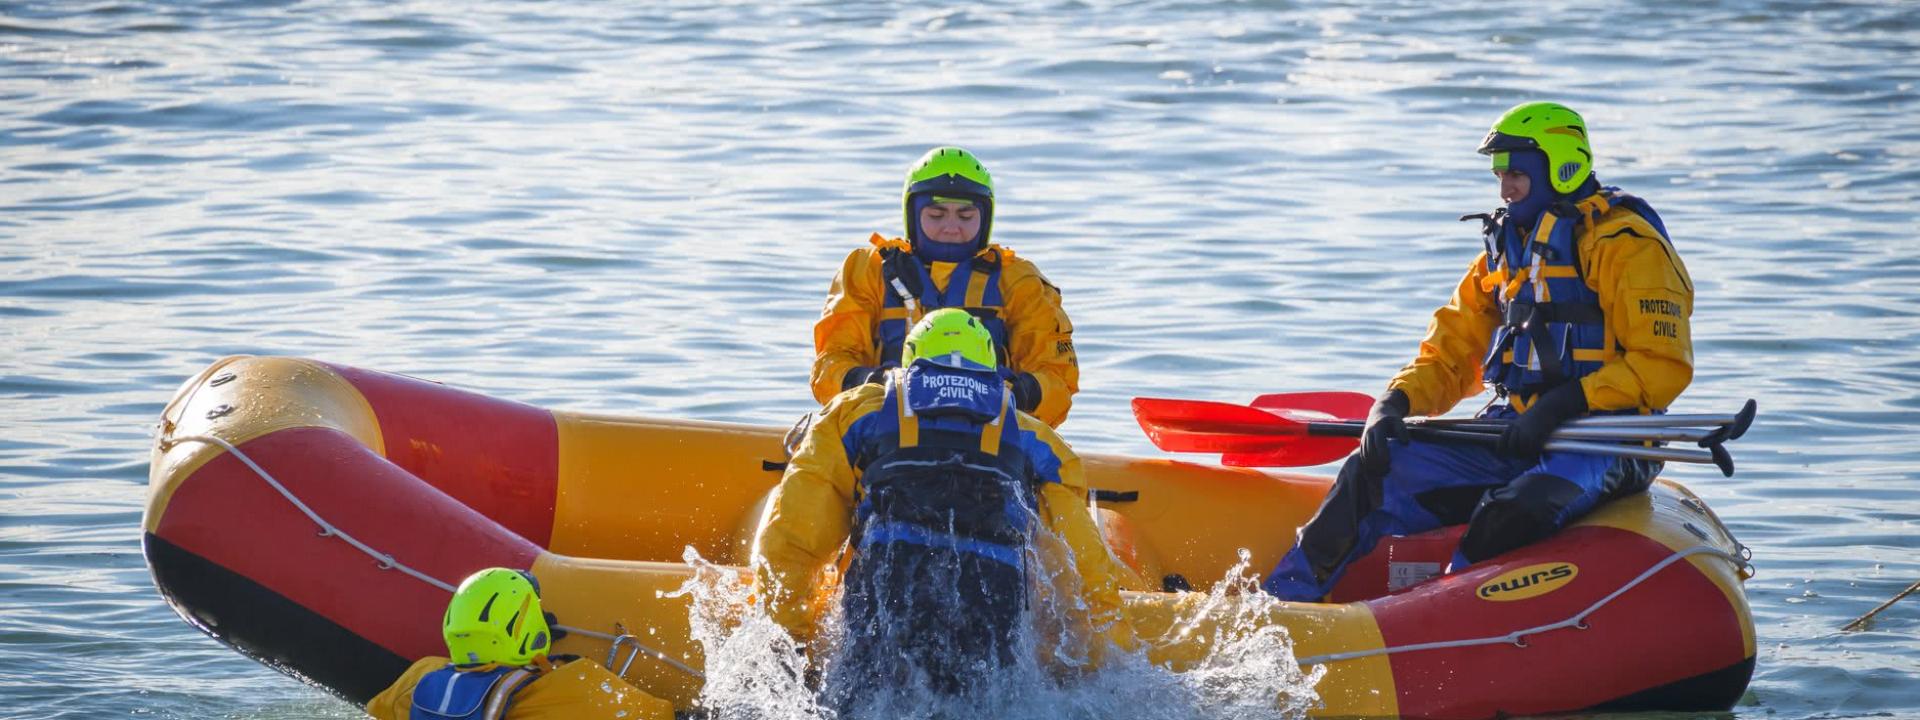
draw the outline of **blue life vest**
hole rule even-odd
[[[993,338],[1001,377],[1012,378],[1008,352],[1010,339],[1003,315],[1004,301],[1001,291],[1001,261],[998,249],[986,255],[977,254],[958,264],[951,274],[944,292],[938,290],[926,265],[911,252],[890,248],[882,250],[883,313],[874,336],[882,364],[899,364],[905,338],[912,325],[927,313],[940,308],[962,308],[981,320]]]
[[[855,511],[859,548],[898,542],[979,556],[1019,568],[1028,530],[1028,519],[1035,504],[1025,455],[1017,442],[1002,442],[1017,432],[1017,413],[1005,384],[991,371],[953,369],[923,361],[889,374],[881,413],[892,417],[863,436],[849,459],[861,473],[862,498]]]
[[[842,636],[821,681],[828,703],[848,709],[876,686],[920,684],[942,695],[965,693],[991,674],[984,670],[1014,667],[1031,591],[1025,552],[1034,510],[1039,448],[1027,443],[1009,390],[993,371],[949,369],[923,360],[889,373],[881,408],[854,421],[842,438],[850,463],[860,472],[852,557],[841,583]]]
[[[1608,332],[1598,293],[1586,285],[1578,252],[1579,238],[1615,206],[1624,207],[1641,216],[1664,237],[1667,229],[1647,202],[1608,186],[1576,202],[1560,202],[1542,215],[1530,235],[1525,238],[1501,209],[1489,215],[1467,216],[1482,218],[1486,260],[1482,290],[1491,294],[1502,319],[1492,338],[1484,362],[1483,380],[1503,395],[1526,398],[1594,372],[1620,351]]]
[[[489,670],[460,671],[452,664],[423,676],[413,691],[410,715],[411,720],[443,720],[455,718],[478,720],[500,720],[506,717],[515,695],[539,677],[539,673],[527,667],[500,666]]]

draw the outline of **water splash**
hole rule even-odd
[[[1325,675],[1325,667],[1300,668],[1287,629],[1275,621],[1280,602],[1260,591],[1246,552],[1210,592],[1183,599],[1170,631],[1131,650],[1118,649],[1071,620],[1087,612],[1078,595],[1078,578],[1072,571],[1044,574],[1033,585],[1029,628],[1018,633],[1016,661],[1009,667],[983,669],[980,681],[956,694],[933,693],[924,683],[911,682],[895,687],[872,687],[842,715],[821,699],[810,683],[822,672],[783,629],[752,602],[746,575],[739,568],[710,564],[689,547],[682,558],[695,572],[674,594],[689,597],[691,634],[705,651],[707,679],[697,705],[714,720],[791,720],[1018,717],[1051,720],[1144,720],[1171,717],[1229,720],[1301,718],[1319,701],[1313,687]],[[1171,643],[1207,647],[1202,658],[1177,673],[1149,660],[1150,648]],[[823,640],[840,636],[844,628],[836,602],[818,630]],[[1030,552],[1044,553],[1056,539],[1041,533]],[[1090,657],[1099,657],[1098,670],[1088,670]]]
[[[806,682],[809,664],[799,644],[752,600],[750,587],[741,569],[707,562],[690,546],[683,551],[683,561],[694,570],[692,577],[668,597],[686,596],[690,599],[689,620],[691,637],[703,648],[706,679],[696,703],[710,718],[732,720],[827,720],[834,716],[819,704]]]

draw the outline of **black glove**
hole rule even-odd
[[[863,384],[883,384],[888,371],[896,367],[896,363],[889,362],[878,366],[857,366],[851,369],[843,376],[842,391],[848,390]]]
[[[1403,391],[1395,389],[1381,396],[1371,408],[1362,433],[1359,457],[1362,471],[1373,478],[1383,476],[1390,466],[1389,438],[1406,444],[1412,438],[1403,420],[1410,410],[1410,400]]]
[[[1042,394],[1042,389],[1036,377],[1029,373],[1022,372],[1012,378],[1010,382],[1012,391],[1016,406],[1020,411],[1030,413],[1036,409],[1040,403]]]
[[[1586,412],[1588,407],[1582,384],[1575,380],[1566,382],[1538,396],[1525,412],[1511,421],[1500,437],[1495,450],[1501,454],[1520,459],[1538,457],[1551,434],[1563,423]]]

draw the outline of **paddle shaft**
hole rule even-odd
[[[1731,461],[1717,445],[1711,450],[1701,450],[1639,446],[1566,439],[1550,439],[1543,448],[1548,451],[1584,453],[1663,461],[1709,464],[1718,465],[1725,474],[1731,475]],[[1465,442],[1490,446],[1498,443],[1499,435],[1495,433],[1422,427],[1409,424],[1409,432],[1413,437],[1431,440]],[[1308,435],[1324,435],[1346,437],[1359,437],[1365,425],[1351,422],[1304,422]]]
[[[1714,436],[1716,431],[1711,428],[1677,427],[1595,427],[1569,423],[1555,430],[1551,438],[1574,440],[1627,441],[1663,441],[1698,442]],[[1492,433],[1502,433],[1506,427],[1506,423],[1490,421],[1466,422],[1411,421],[1407,423],[1408,427],[1431,427],[1437,429]]]
[[[1562,425],[1562,429],[1583,428],[1658,428],[1701,427],[1710,429],[1703,437],[1689,439],[1706,446],[1740,438],[1749,429],[1757,414],[1757,402],[1749,398],[1737,413],[1730,415],[1694,414],[1607,415],[1589,416],[1573,419]],[[1483,419],[1458,420],[1449,419],[1428,421],[1443,424],[1469,424],[1486,421]],[[1682,439],[1678,438],[1647,438],[1652,439]]]
[[[1738,415],[1700,414],[1653,414],[1649,415],[1593,415],[1576,418],[1568,421],[1561,427],[1610,428],[1714,427],[1738,423]],[[1483,419],[1437,419],[1425,421],[1440,424],[1467,424],[1487,421]]]

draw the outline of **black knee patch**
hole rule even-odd
[[[1323,580],[1348,559],[1355,546],[1360,518],[1380,507],[1382,494],[1381,478],[1369,476],[1363,471],[1357,455],[1351,455],[1341,469],[1332,488],[1317,512],[1300,530],[1299,545],[1317,579]]]
[[[1471,485],[1439,488],[1414,495],[1415,501],[1444,525],[1456,525],[1468,522],[1490,491],[1497,489],[1502,486],[1486,485]]]
[[[1557,530],[1560,512],[1579,498],[1582,492],[1579,486],[1561,477],[1545,474],[1528,474],[1488,493],[1473,514],[1460,545],[1461,552],[1468,561],[1476,563],[1545,538]]]

